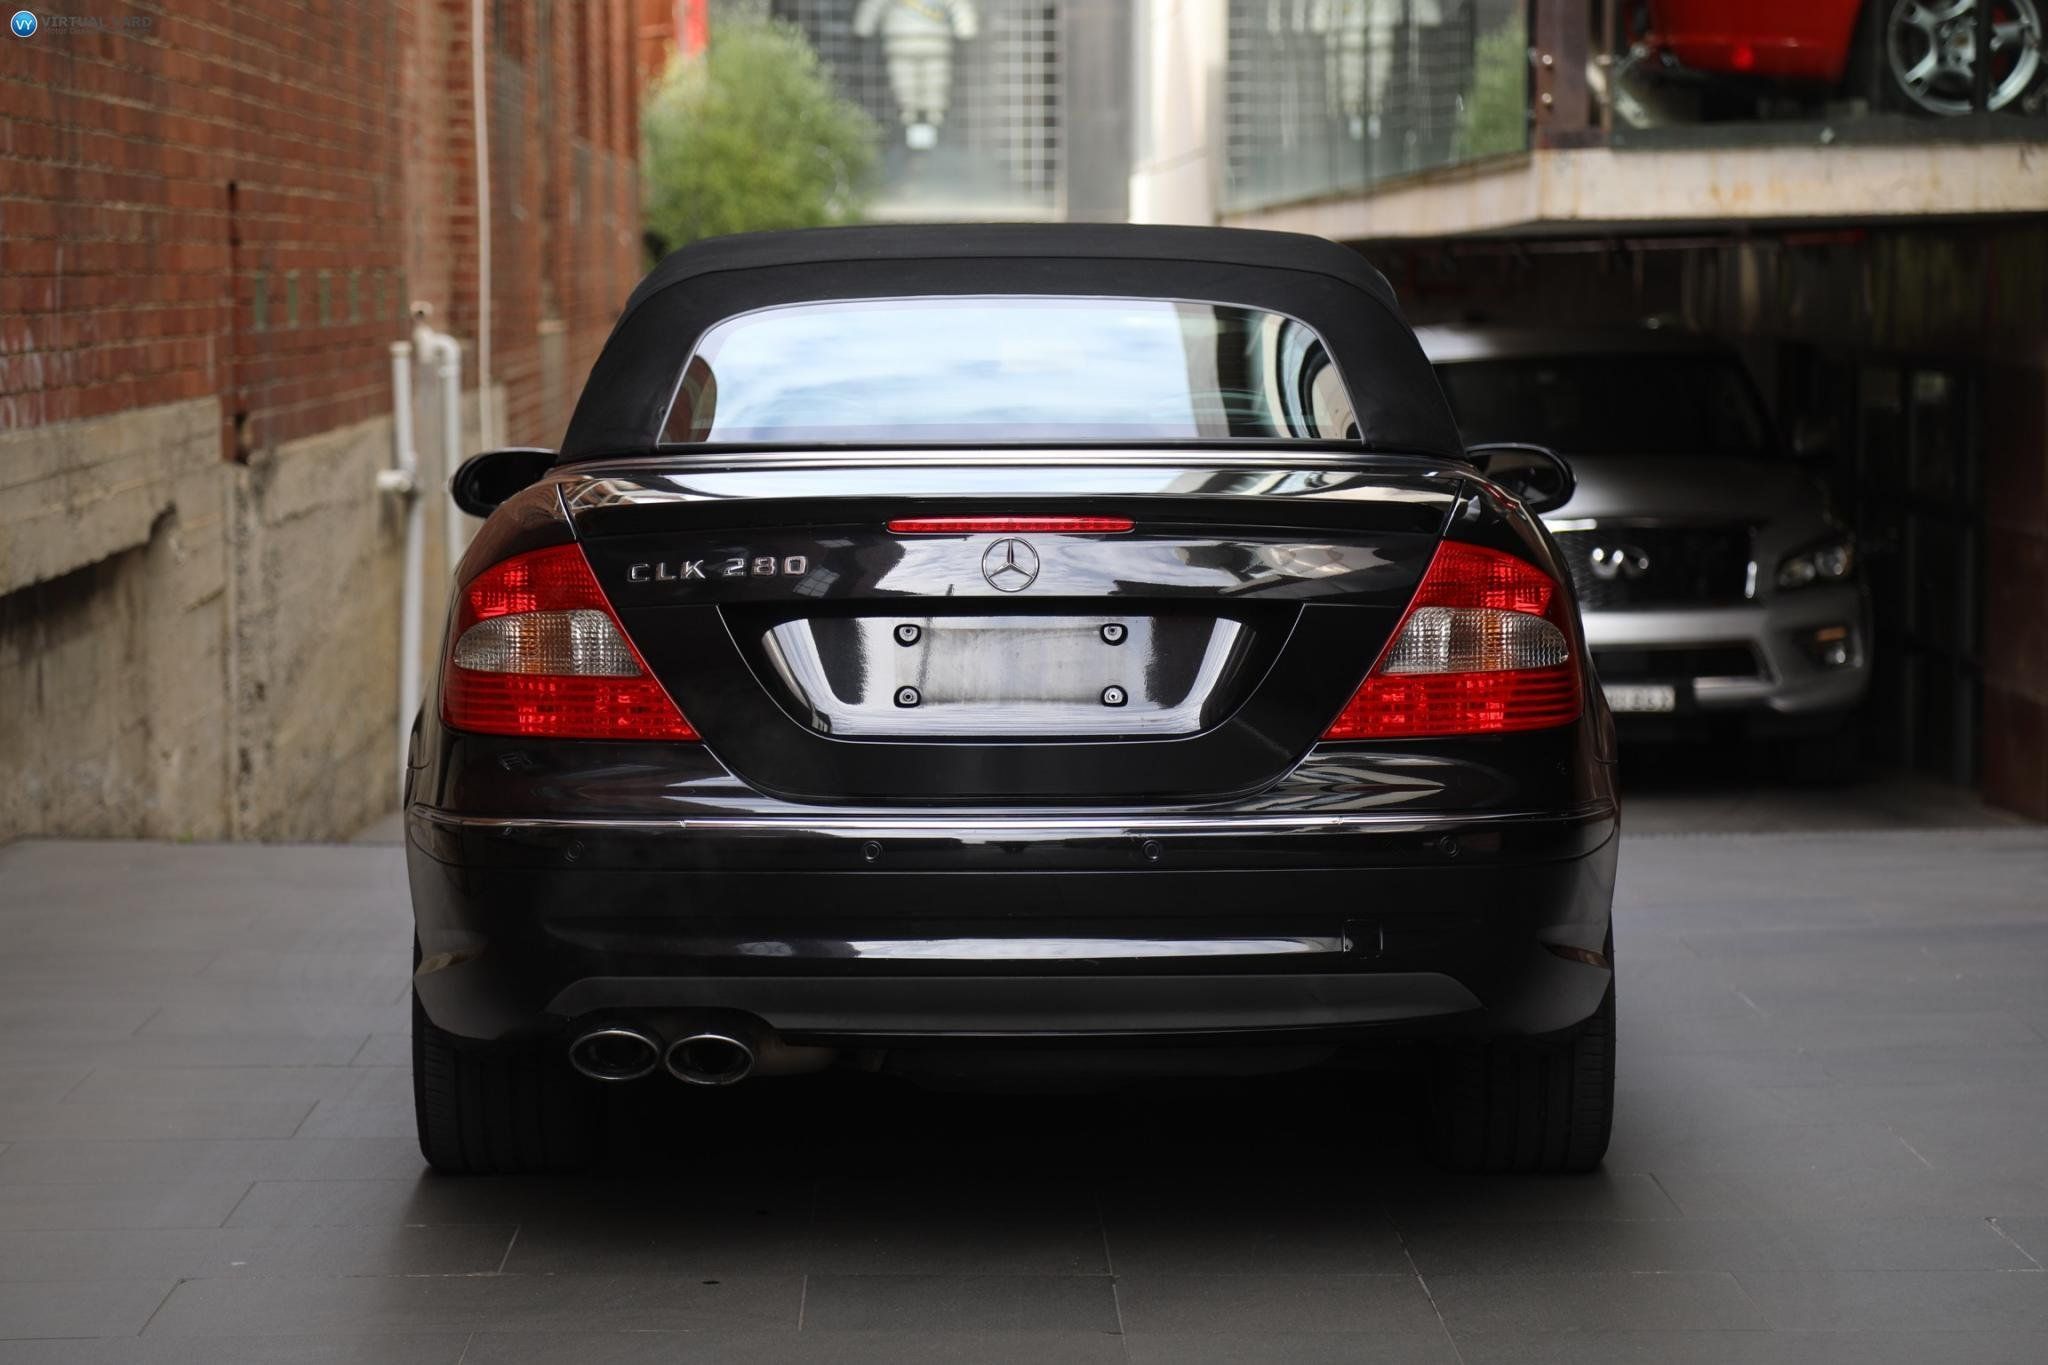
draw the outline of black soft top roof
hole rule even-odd
[[[1294,316],[1321,334],[1351,392],[1366,448],[1456,456],[1463,452],[1453,419],[1412,331],[1400,320],[1394,294],[1384,277],[1355,252],[1324,239],[1296,234],[1221,228],[1092,224],[867,226],[736,235],[699,241],[667,256],[636,287],[594,366],[562,447],[562,461],[654,449],[682,368],[703,332],[726,318],[768,307],[821,299],[963,294],[1057,294],[1173,298],[1240,304]]]

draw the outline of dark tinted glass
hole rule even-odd
[[[1044,297],[964,297],[835,301],[776,308],[728,319],[707,333],[689,362],[663,431],[664,444],[1281,438],[1342,440],[1356,438],[1351,400],[1319,337],[1291,317],[1236,306],[1151,299]]]
[[[1712,355],[1589,356],[1464,361],[1441,366],[1438,371],[1466,442],[1521,441],[1543,444],[1565,454],[1763,455],[1771,451],[1769,429],[1750,383],[1738,364]]]

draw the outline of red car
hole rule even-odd
[[[1840,87],[1856,67],[1857,48],[1865,42],[1885,85],[1919,109],[1943,116],[1971,112],[1978,47],[1978,0],[1660,0],[1647,0],[1647,29],[1642,40],[1647,49],[1693,71]],[[1991,15],[1989,109],[1999,110],[2019,99],[2033,85],[2042,65],[2042,25],[2036,0],[1989,0]]]

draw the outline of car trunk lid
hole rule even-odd
[[[623,462],[564,485],[564,498],[593,568],[637,648],[722,762],[755,787],[788,799],[867,802],[1172,801],[1238,796],[1276,781],[1306,752],[1382,648],[1434,552],[1462,480],[1423,461],[1329,455],[1276,459],[1095,453],[1030,458],[878,454]]]

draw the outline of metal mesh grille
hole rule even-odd
[[[1748,526],[1702,527],[1603,526],[1599,529],[1557,532],[1555,537],[1566,561],[1581,608],[1590,611],[1666,606],[1737,604],[1747,599],[1752,533]]]
[[[1527,145],[1521,93],[1526,77],[1526,38],[1522,12],[1515,0],[1229,0],[1225,104],[1226,203],[1231,209],[1245,209],[1365,186],[1385,178]]]
[[[880,186],[869,213],[876,218],[1048,218],[1060,210],[1063,158],[1061,107],[1061,4],[1051,0],[881,0],[868,34],[855,31],[862,0],[772,0],[771,13],[802,28],[843,94],[867,110],[884,131]],[[942,116],[934,121],[913,106],[939,92]],[[912,11],[892,36],[890,9]],[[923,149],[912,147],[913,138],[931,142]]]

